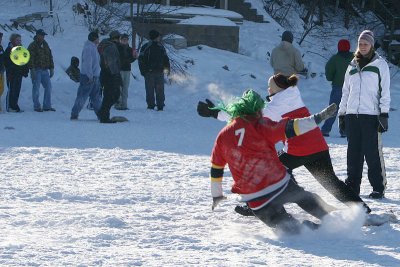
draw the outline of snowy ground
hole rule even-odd
[[[265,95],[267,77],[272,73],[266,55],[279,41],[282,29],[273,21],[269,24],[244,23],[241,27],[241,55],[204,46],[200,51],[196,46],[180,51],[179,55],[193,59],[195,64],[189,68],[190,77],[173,76],[173,83],[166,86],[166,107],[164,112],[146,111],[143,80],[138,71],[137,63],[133,63],[133,74],[139,78],[131,82],[129,102],[130,110],[124,112],[112,110],[112,115],[123,115],[129,118],[129,123],[106,125],[98,123],[92,110],[83,110],[78,121],[71,122],[69,118],[77,87],[62,71],[68,66],[71,55],[79,55],[88,32],[77,19],[66,11],[61,24],[65,31],[61,34],[46,37],[53,51],[56,65],[56,73],[53,79],[53,104],[57,112],[33,113],[30,80],[24,79],[19,105],[26,111],[20,114],[0,113],[0,262],[0,266],[255,266],[400,266],[400,226],[396,222],[378,227],[361,227],[357,209],[343,211],[352,218],[333,216],[316,232],[306,231],[299,236],[289,237],[276,234],[254,218],[241,217],[233,212],[237,198],[228,191],[231,180],[228,170],[224,182],[225,194],[230,197],[212,213],[209,183],[209,156],[216,134],[225,125],[215,120],[198,117],[196,110],[196,102],[207,97],[218,100],[240,95],[244,89],[250,87]],[[400,217],[400,176],[399,111],[390,113],[390,131],[384,135],[384,152],[387,170],[388,186],[385,200],[374,201],[366,198],[371,189],[364,173],[361,195],[376,214],[391,211]],[[315,79],[301,79],[299,86],[305,102],[313,113],[327,105],[330,87],[320,71]],[[346,175],[346,140],[338,137],[337,125],[328,140],[336,173],[343,180]],[[302,186],[321,195],[329,203],[343,209],[347,208],[339,203],[318,184],[304,168],[299,168],[294,173]],[[400,75],[395,75],[392,81],[392,107],[397,108],[400,100]],[[26,10],[40,11],[44,7],[43,1],[26,1]],[[315,66],[325,66],[320,56],[308,53],[304,58]],[[294,206],[288,207],[296,217],[314,220]],[[20,30],[25,46],[32,40],[32,34]],[[20,15],[15,11],[11,11],[1,22]],[[6,32],[3,45],[8,37]],[[223,69],[226,64],[230,71]]]

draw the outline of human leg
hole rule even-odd
[[[128,107],[127,102],[128,96],[128,92],[130,80],[130,71],[121,71],[121,77],[122,83],[121,87],[120,96],[118,103],[119,104],[119,108],[123,109],[127,109]]]
[[[74,105],[71,112],[71,119],[73,118],[77,118],[84,105],[85,104],[90,93],[91,84],[89,84],[89,81],[87,76],[85,75],[81,75],[80,78],[80,84],[77,91],[77,94]]]
[[[43,110],[48,110],[52,109],[51,98],[52,87],[50,79],[49,71],[48,69],[44,69],[40,71],[41,73],[41,84],[42,84],[44,89],[43,106]]]
[[[92,105],[94,112],[97,114],[101,107],[102,99],[100,89],[100,82],[98,77],[93,77],[93,82],[91,86],[90,95],[89,93],[90,102]]]
[[[360,193],[360,189],[363,167],[364,159],[364,155],[362,149],[362,133],[360,121],[356,115],[351,114],[345,116],[346,132],[348,141],[347,154],[347,178],[345,182],[358,196]]]
[[[9,87],[8,106],[8,111],[12,110],[15,111],[19,111],[20,109],[18,103],[21,88],[22,80],[22,76],[18,74],[13,74],[10,78],[9,83]]]
[[[34,110],[38,111],[41,110],[41,105],[39,99],[39,95],[40,95],[39,91],[41,82],[41,74],[40,70],[36,69],[35,72],[35,79],[32,80],[32,97],[34,108]]]
[[[328,204],[318,195],[305,190],[297,184],[297,183],[293,177],[289,183],[287,189],[285,190],[285,194],[288,194],[288,202],[295,203],[301,208],[308,213],[315,217],[320,219],[327,214],[332,211],[336,210],[336,208]]]
[[[298,234],[300,231],[300,226],[301,226],[300,222],[287,212],[279,200],[269,204],[262,208],[258,210],[253,211],[255,216],[268,226],[272,228],[281,230],[287,233],[294,234]]]
[[[384,192],[386,188],[386,173],[383,154],[382,149],[382,144],[381,133],[378,133],[378,121],[376,116],[370,115],[364,115],[360,118],[362,121],[362,132],[363,136],[362,141],[362,149],[364,152],[365,158],[368,168],[368,179],[372,187],[374,192],[378,192],[383,196]]]
[[[340,86],[332,85],[332,90],[330,96],[329,105],[335,102],[338,107],[341,99],[342,89],[342,87]],[[325,135],[329,135],[330,132],[332,128],[332,126],[335,120],[336,120],[337,113],[336,111],[335,115],[330,118],[326,120],[321,128],[322,133]]]
[[[159,110],[163,110],[165,98],[164,87],[164,74],[162,73],[157,73],[155,79],[155,83],[156,101],[157,109]]]
[[[154,109],[155,105],[155,96],[154,98],[155,90],[155,78],[153,74],[151,73],[147,73],[145,76],[145,81],[146,97],[147,107],[150,109]]]

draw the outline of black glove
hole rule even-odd
[[[215,105],[208,99],[206,99],[206,103],[201,101],[198,102],[197,109],[198,114],[203,117],[212,117],[217,118],[219,110],[213,110],[209,109],[215,107]]]
[[[378,117],[379,126],[378,127],[378,132],[382,133],[387,131],[388,129],[388,113],[381,113]]]
[[[344,135],[345,131],[345,115],[340,115],[338,121],[339,131],[342,135],[342,132]]]

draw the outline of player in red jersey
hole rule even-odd
[[[213,210],[224,197],[222,191],[222,181],[224,166],[228,165],[234,181],[231,191],[240,195],[241,201],[246,202],[257,217],[270,227],[277,228],[289,233],[298,233],[300,229],[300,223],[286,211],[283,205],[287,203],[295,203],[312,215],[320,219],[334,208],[328,205],[317,195],[306,191],[296,183],[293,176],[288,172],[279,159],[274,145],[280,141],[303,134],[317,127],[319,123],[335,114],[337,105],[333,104],[321,112],[312,116],[292,120],[285,118],[276,123],[268,118],[263,117],[262,112],[265,104],[262,98],[252,90],[247,90],[239,100],[227,105],[222,105],[215,108],[226,112],[231,118],[231,122],[220,131],[214,145],[211,158],[211,191],[213,199]]]

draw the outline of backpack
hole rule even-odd
[[[100,56],[100,65],[102,69],[108,68],[104,60],[104,58],[103,54],[106,48],[113,44],[108,38],[106,38],[101,41],[97,47],[98,52]]]

